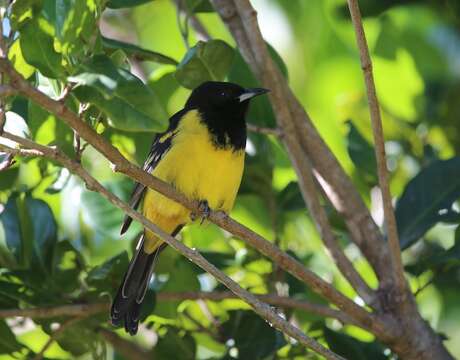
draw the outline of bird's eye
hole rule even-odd
[[[222,92],[221,91],[220,96],[225,97],[226,95],[226,93],[225,92]]]

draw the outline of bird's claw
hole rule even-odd
[[[204,221],[208,219],[211,213],[211,210],[207,201],[208,200],[201,200],[199,203],[198,210],[198,214],[194,213],[193,211],[190,215],[191,220],[194,221],[199,217],[201,217],[201,220],[200,225],[202,225]]]

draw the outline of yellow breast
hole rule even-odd
[[[234,151],[230,148],[219,148],[215,146],[205,124],[201,123],[198,111],[194,110],[189,112],[181,119],[170,149],[151,174],[167,182],[172,184],[180,191],[193,200],[207,200],[211,209],[229,212],[233,205],[241,180],[244,164],[244,150]],[[180,205],[149,189],[144,200],[144,213],[153,220],[154,216],[179,218],[184,223],[188,222],[189,212]]]

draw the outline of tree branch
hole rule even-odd
[[[79,304],[64,305],[49,307],[43,307],[20,309],[6,309],[0,310],[0,318],[25,317],[36,319],[43,318],[49,318],[63,316],[74,316],[91,315],[109,310],[110,304],[102,302],[101,303]],[[273,306],[300,310],[328,318],[334,318],[345,324],[356,324],[351,317],[348,316],[341,311],[330,308],[330,307],[288,297],[284,297],[271,294],[265,295],[256,295],[257,298]],[[220,301],[228,299],[238,299],[238,296],[228,291],[212,292],[166,292],[162,291],[156,293],[156,301],[197,300]]]
[[[282,92],[288,90],[284,79],[271,60],[258,26],[256,13],[248,0],[234,0],[235,10],[239,17],[242,27],[245,31],[245,40],[237,39],[237,41],[247,42],[251,45],[247,52],[252,54],[253,68],[260,77],[264,73],[263,79],[268,85],[272,103],[278,122],[282,129],[284,135],[282,139],[287,149],[297,174],[299,184],[303,197],[317,228],[337,267],[352,286],[367,304],[374,304],[376,296],[353,266],[337,243],[324,208],[320,203],[313,175],[311,164],[301,146],[293,127],[292,115],[286,105],[285,97]],[[221,12],[224,5],[221,0],[214,0],[215,7]],[[224,1],[226,8],[230,2]]]
[[[83,139],[89,143],[113,164],[113,170],[120,172],[177,202],[199,215],[200,211],[198,202],[190,200],[184,195],[178,192],[170,185],[144,171],[139,167],[131,163],[114,147],[103,137],[98,135],[88,124],[84,122],[74,113],[63,104],[50,98],[33,87],[19,74],[12,67],[7,59],[0,58],[0,71],[9,75],[11,85],[23,95],[59,118],[76,131]],[[221,212],[211,211],[209,220],[243,240],[276,263],[295,277],[309,285],[311,289],[332,303],[352,317],[364,328],[372,328],[381,330],[382,326],[380,321],[348,298],[339,292],[331,285],[306,268],[302,264],[256,233]]]
[[[385,281],[387,277],[387,263],[386,258],[387,248],[381,235],[369,212],[353,184],[337,160],[318,133],[311,120],[288,86],[287,82],[269,56],[255,19],[255,12],[247,0],[212,0],[213,4],[235,39],[239,50],[261,83],[266,87],[271,89],[270,97],[278,123],[285,135],[289,134],[308,154],[314,167],[328,185],[328,193],[331,201],[339,212],[343,215],[353,240],[376,271],[379,280]]]
[[[359,6],[357,0],[347,0],[348,5],[355,31],[356,39],[359,50],[361,65],[363,71],[367,93],[374,140],[379,182],[382,195],[384,215],[387,230],[388,244],[391,256],[388,258],[391,260],[396,287],[401,296],[405,296],[408,288],[404,275],[404,270],[402,262],[400,245],[395,216],[392,204],[388,180],[388,172],[386,164],[386,157],[384,143],[384,138],[382,122],[378,99],[376,93],[371,60],[363,26]]]
[[[56,161],[66,168],[74,174],[79,176],[85,183],[87,188],[100,194],[114,205],[122,210],[135,220],[141,223],[144,227],[163,239],[166,243],[194,263],[213,276],[236,295],[250,305],[251,305],[254,311],[280,331],[295,339],[305,346],[313,350],[329,359],[343,359],[308,336],[273,311],[270,306],[262,302],[246,290],[242,288],[233,280],[206,260],[199,252],[188,247],[173,237],[151,222],[145,217],[133,209],[127,204],[110,192],[95,179],[76,161],[69,158],[58,149],[41,145],[27,139],[21,138],[12,134],[4,133],[3,137],[16,142],[22,146],[27,148],[36,150],[42,153],[44,157]]]
[[[282,137],[282,133],[281,129],[277,128],[271,128],[263,127],[249,123],[247,123],[247,129],[252,132],[268,135],[273,135],[280,138]]]
[[[85,313],[83,316],[71,318],[60,324],[60,327],[50,335],[50,337],[41,350],[33,358],[33,360],[42,360],[44,356],[44,354],[53,343],[55,341],[60,337],[64,331],[82,319],[82,317],[86,317],[87,316]]]

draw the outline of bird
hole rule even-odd
[[[211,210],[222,211],[228,214],[233,206],[243,175],[246,140],[246,116],[251,99],[268,92],[265,88],[247,88],[228,82],[206,81],[192,91],[183,108],[171,117],[166,131],[155,136],[149,153],[143,166],[143,170],[170,184],[189,198],[199,202],[203,219],[209,216]],[[112,303],[110,314],[112,324],[118,327],[123,325],[127,333],[133,336],[137,333],[141,309],[158,256],[167,244],[151,231],[145,229],[140,237],[134,254]],[[130,206],[135,209],[141,205],[141,211],[144,216],[164,231],[175,237],[183,227],[194,220],[194,214],[182,205],[137,182],[131,194]],[[133,219],[126,215],[121,228],[121,235],[126,232]]]

